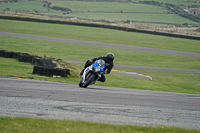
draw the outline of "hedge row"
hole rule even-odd
[[[34,64],[33,73],[34,74],[36,74],[46,76],[56,76],[67,77],[65,76],[70,75],[70,70],[68,69],[63,69],[55,68],[56,66],[56,64],[52,62],[55,59],[41,57],[35,56],[29,55],[31,54],[15,52],[10,52],[2,50],[0,50],[0,57],[9,58],[15,58],[19,60],[21,62],[27,62],[32,64],[33,66]]]

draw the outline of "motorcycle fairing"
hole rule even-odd
[[[96,60],[94,64],[93,62],[93,66],[97,73],[99,71],[100,72],[104,72],[105,65],[98,62],[98,60]],[[98,68],[98,69],[97,70],[97,68]]]

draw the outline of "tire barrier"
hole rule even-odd
[[[9,52],[4,50],[0,50],[0,57],[9,58],[18,58],[18,54],[20,53],[14,52]]]
[[[44,66],[44,65],[42,61],[42,57],[33,57],[32,61],[32,65]]]
[[[67,77],[65,76],[70,75],[70,71],[71,70],[67,69],[54,68],[58,65],[52,62],[57,60],[50,58],[46,58],[37,56],[33,56],[29,54],[25,53],[11,52],[6,51],[4,50],[0,50],[0,57],[9,58],[13,58],[17,59],[21,62],[25,62],[30,63],[34,66],[32,74],[37,74],[43,76],[50,76],[48,77],[54,76]]]
[[[4,53],[4,57],[7,58],[12,58],[13,56],[13,52],[9,52],[5,51]]]
[[[5,51],[4,50],[0,50],[0,57],[4,57]]]
[[[70,70],[66,69],[52,68],[47,68],[43,66],[34,66],[33,70],[33,74],[37,74],[43,76],[47,76],[51,77],[54,76],[67,77],[65,76],[70,75]]]
[[[32,58],[34,57],[26,53],[21,53],[19,54],[18,55],[18,60],[21,62],[25,62],[32,63]]]
[[[19,54],[21,53],[13,52],[13,54],[12,58],[13,58],[17,59]]]
[[[32,65],[44,66],[45,67],[52,68],[56,67],[56,64],[51,61],[55,61],[55,59],[40,57],[35,57],[37,56],[33,57],[32,61]]]

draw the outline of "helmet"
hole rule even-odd
[[[112,53],[107,53],[106,58],[111,61],[115,60],[114,59],[114,54]]]

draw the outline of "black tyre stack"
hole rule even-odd
[[[13,58],[13,52],[10,52],[4,51],[4,57],[7,58]]]
[[[9,58],[18,58],[18,57],[20,53],[14,52],[9,52],[4,50],[0,50],[0,57]]]
[[[53,63],[54,59],[41,57],[35,56],[33,56],[29,54],[25,53],[9,52],[4,50],[0,50],[0,57],[9,58],[15,58],[19,60],[20,62],[24,62],[31,63],[33,65],[34,65],[32,74],[36,74],[44,76],[48,76],[50,77],[54,76],[67,77],[65,76],[70,75],[70,70],[68,69],[63,69],[55,68],[57,64]]]
[[[49,76],[50,77],[54,76],[67,77],[65,76],[70,75],[70,70],[68,69],[64,69],[54,68],[50,68],[42,66],[37,66],[35,65],[33,69],[33,74],[36,74],[44,76]]]
[[[4,57],[5,50],[4,52],[4,50],[0,50],[0,57]]]
[[[32,63],[32,58],[34,57],[26,53],[19,53],[18,56],[18,60],[21,62],[25,62]]]
[[[45,76],[49,76],[50,77],[54,76],[67,77],[65,76],[70,75],[70,70],[66,69],[62,69],[56,68],[55,69],[56,65],[57,64],[53,63],[54,59],[49,58],[37,57],[33,57],[32,62],[32,63],[34,66],[33,70],[33,74],[36,74]]]
[[[53,76],[53,68],[46,68],[46,76],[50,76],[49,77]]]
[[[13,52],[13,57],[11,57],[17,59],[20,53],[17,52]]]

